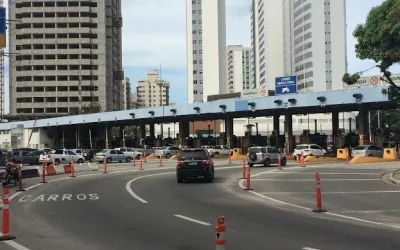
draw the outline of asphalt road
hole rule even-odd
[[[241,173],[241,169],[224,166],[216,170],[216,179],[214,184],[196,183],[177,184],[171,164],[162,169],[156,167],[143,171],[134,171],[122,168],[116,170],[112,169],[108,175],[96,174],[83,178],[71,178],[67,180],[51,182],[31,189],[12,200],[12,233],[18,237],[16,241],[30,250],[49,249],[90,249],[193,250],[214,249],[215,232],[214,227],[218,216],[222,215],[226,216],[227,238],[227,250],[302,249],[337,250],[354,250],[399,249],[400,245],[399,232],[394,229],[360,222],[355,223],[344,219],[337,220],[328,214],[318,214],[269,201],[241,189],[238,184]],[[312,181],[299,181],[279,186],[282,181],[260,181],[254,181],[254,191],[263,193],[270,192],[313,192],[306,184]],[[313,170],[308,170],[311,176],[301,177],[289,172],[306,171],[288,167],[279,178],[298,179],[311,179]],[[367,181],[359,181],[367,183],[356,187],[356,191],[369,188]],[[254,168],[251,173],[256,174],[272,169]],[[277,174],[266,175],[255,177],[261,179],[270,179]],[[297,194],[290,196],[289,203],[296,199]],[[331,204],[324,199],[324,203],[331,211]],[[7,249],[5,243],[0,243],[0,249]],[[335,201],[331,203],[337,205],[336,209],[342,206]],[[330,164],[318,166],[323,170]],[[360,198],[353,203],[366,202]],[[277,198],[289,196],[285,193]],[[324,181],[323,188],[328,189]],[[384,188],[396,188],[388,185]],[[362,178],[378,178],[371,176]],[[300,205],[313,205],[309,203]],[[298,201],[304,202],[305,198]],[[336,185],[342,187],[342,183]]]

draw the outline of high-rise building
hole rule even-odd
[[[290,26],[286,30],[291,29],[291,37],[285,37],[284,43],[291,44],[290,58],[285,59],[288,67],[285,67],[285,75],[297,75],[299,91],[319,91],[339,89],[342,88],[342,75],[347,72],[346,22],[346,0],[284,0],[283,3],[285,11],[284,15],[286,19],[291,18]],[[291,60],[291,67],[288,66]],[[288,45],[285,49],[289,49]]]
[[[226,71],[226,25],[225,0],[186,0],[186,30],[187,36],[186,40],[187,46],[187,71],[188,99],[189,103],[207,101],[207,96],[215,94],[226,93],[227,76]]]
[[[267,88],[273,93],[275,81],[275,77],[291,75],[297,75],[299,91],[320,91],[338,89],[342,87],[342,76],[347,71],[346,24],[346,15],[345,0],[285,0],[281,1],[253,0],[252,9],[252,49],[253,57],[252,82],[258,86],[267,82]]]
[[[228,56],[227,60],[228,82],[227,88],[228,93],[239,92],[245,90],[250,89],[250,85],[251,61],[251,49],[240,45],[229,45],[227,48],[227,56]]]
[[[275,83],[275,77],[280,76],[284,73],[283,64],[284,59],[283,42],[283,6],[281,1],[256,0],[252,0],[251,13],[251,39],[252,61],[252,75],[251,73],[252,88],[257,88],[265,84],[267,89],[273,92]]]
[[[121,29],[122,25],[121,8],[121,0],[71,0],[67,1],[45,0],[35,0],[23,1],[9,0],[9,19],[17,20],[9,23],[9,48],[10,52],[9,69],[10,95],[10,114],[44,114],[55,115],[79,112],[82,108],[96,103],[100,105],[103,111],[121,110],[121,83],[123,79],[122,62],[122,48]]]
[[[121,109],[122,109],[126,110],[131,109],[132,99],[131,86],[130,79],[127,77],[126,76],[122,82],[121,91]]]
[[[133,93],[131,96],[131,109],[135,109],[139,108],[138,99],[137,93]]]
[[[170,82],[160,79],[158,70],[149,70],[146,79],[137,82],[137,87],[136,85],[137,93],[137,102],[138,108],[147,107],[169,106],[169,96]]]

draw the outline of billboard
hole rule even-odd
[[[382,84],[382,82],[379,75],[374,75],[376,76],[372,76],[360,77],[358,81],[353,85],[346,85],[348,84],[344,83],[344,88],[353,88],[360,87],[373,86],[377,86]]]
[[[287,76],[283,77],[276,77],[275,80],[275,95],[293,94],[297,93],[297,77],[295,76]]]
[[[0,9],[0,48],[5,48],[6,46],[6,8],[2,7]]]

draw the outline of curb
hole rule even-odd
[[[395,173],[398,171],[400,171],[400,169],[398,169],[394,171],[390,174],[389,179],[389,180],[395,184],[400,186],[400,180],[398,180],[395,178],[394,177]]]

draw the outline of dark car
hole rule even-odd
[[[207,183],[212,183],[214,179],[214,164],[212,160],[210,155],[206,149],[198,148],[193,149],[185,149],[181,150],[177,164],[176,171],[177,182],[182,183],[186,179],[197,178],[202,177]]]
[[[83,157],[84,157],[86,161],[90,161],[91,162],[95,157],[96,153],[98,153],[102,151],[102,149],[87,149],[83,151]]]
[[[11,152],[12,156],[12,161],[17,163],[33,165],[35,164],[38,165],[40,164],[39,157],[40,159],[40,151],[36,150],[35,151],[29,150],[31,151],[25,150],[14,150]]]

